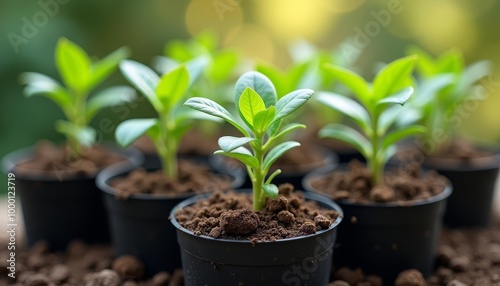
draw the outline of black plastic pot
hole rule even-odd
[[[334,167],[338,161],[337,155],[333,152],[323,147],[317,146],[318,152],[321,152],[323,159],[322,165],[318,166],[314,164],[304,165],[301,170],[287,171],[284,171],[273,179],[273,183],[277,185],[288,183],[292,184],[297,189],[303,189],[302,183],[303,179],[308,173],[317,168],[326,167]],[[209,157],[209,164],[216,169],[221,170],[228,170],[243,169],[244,166],[235,161],[229,161],[227,157],[219,155]],[[252,183],[247,174],[245,180],[241,189],[252,188]],[[278,165],[275,167],[279,168],[282,167]],[[289,170],[292,168],[288,167],[287,169]]]
[[[37,171],[33,174],[19,173],[15,170],[17,164],[32,158],[33,148],[27,148],[10,153],[2,159],[2,168],[5,173],[11,172],[15,174],[15,184],[16,194],[21,204],[27,243],[29,247],[39,240],[47,241],[52,251],[64,250],[71,240],[79,239],[89,243],[110,243],[109,228],[101,193],[95,184],[95,176],[60,180],[53,172]],[[139,165],[142,161],[142,155],[134,149],[123,150],[112,150],[127,159],[129,165]]]
[[[182,252],[182,262],[184,277],[184,282],[186,286],[205,285],[209,286],[240,285],[250,286],[255,285],[326,285],[329,281],[331,270],[331,263],[337,227],[343,218],[339,217],[327,230],[323,230],[312,235],[280,240],[273,242],[258,242],[254,244],[248,241],[221,239],[215,239],[207,236],[197,235],[179,225],[175,217],[177,210],[193,204],[197,201],[207,199],[208,195],[199,195],[182,202],[173,209],[170,215],[172,224],[177,228],[177,235]],[[342,211],[339,206],[327,198],[313,194],[306,194],[306,199],[316,201],[320,207],[336,210],[342,215]]]
[[[193,196],[193,194],[178,195],[174,194],[157,195],[141,194],[135,194],[124,200],[118,200],[115,196],[115,190],[108,183],[115,178],[125,176],[136,167],[123,165],[105,169],[97,176],[97,184],[103,193],[111,227],[111,236],[116,256],[128,254],[138,257],[145,265],[147,277],[161,271],[172,271],[181,266],[180,253],[176,237],[175,228],[169,223],[169,216],[171,209],[181,201]],[[239,172],[228,173],[233,179],[232,187],[236,188],[240,186],[245,178],[240,170]],[[158,170],[159,166],[147,170]]]
[[[435,252],[441,228],[442,220],[446,205],[446,199],[452,193],[451,185],[441,193],[429,199],[415,201],[409,206],[405,206],[395,203],[383,203],[365,204],[353,203],[346,200],[337,202],[344,212],[345,222],[339,226],[336,253],[334,257],[334,267],[338,269],[344,266],[352,268],[361,267],[366,275],[374,274],[382,277],[385,285],[394,285],[394,280],[401,271],[409,269],[418,269],[426,276],[430,275],[434,267]],[[308,175],[304,180],[305,190],[323,194],[311,185],[312,180],[320,176],[326,175],[335,170],[331,168],[322,168]]]
[[[427,158],[424,163],[425,168],[433,169],[449,179],[453,186],[453,194],[449,197],[446,211],[444,217],[444,224],[448,227],[489,227],[492,215],[492,206],[495,188],[496,183],[500,167],[500,154],[490,156],[479,159],[474,159],[468,163],[461,160],[447,160]]]

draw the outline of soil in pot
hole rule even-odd
[[[384,184],[373,187],[371,183],[371,175],[364,165],[358,162],[352,162],[345,170],[319,170],[305,179],[306,189],[327,195],[338,202],[344,212],[346,222],[339,226],[338,245],[334,259],[334,265],[338,268],[342,267],[361,268],[369,275],[375,274],[381,276],[390,286],[400,271],[415,268],[427,275],[431,273],[433,261],[433,253],[437,244],[446,197],[452,192],[447,179],[432,171],[420,174],[420,167],[415,166],[406,168],[402,167],[387,171]]]
[[[488,227],[490,222],[495,184],[497,180],[500,167],[500,155],[491,150],[478,148],[473,146],[465,140],[456,140],[446,148],[435,154],[427,158],[424,152],[414,149],[409,149],[404,151],[398,155],[397,160],[404,162],[420,161],[424,167],[435,170],[450,180],[454,190],[452,195],[449,197],[446,211],[444,217],[444,222],[447,227]]]
[[[182,202],[172,212],[172,222],[178,229],[177,233],[182,252],[183,267],[186,285],[285,285],[293,283],[313,285],[325,285],[328,281],[336,227],[341,219],[341,210],[323,197],[293,191],[293,186],[289,184],[280,185],[280,195],[275,199],[268,199],[264,208],[256,212],[250,210],[252,205],[250,192],[238,193],[216,193],[211,196],[199,196]],[[296,274],[296,268],[303,272]]]
[[[123,151],[114,150],[110,147],[102,146],[95,146],[84,151],[81,158],[76,160],[72,158],[68,149],[65,145],[59,147],[47,142],[42,142],[33,149],[25,149],[14,152],[4,158],[4,170],[15,174],[16,190],[21,202],[28,244],[32,245],[37,241],[43,239],[49,242],[51,249],[56,250],[64,249],[71,240],[78,238],[90,243],[109,242],[109,232],[107,218],[100,192],[95,185],[95,174],[105,166],[128,160],[137,164],[141,155],[133,150]]]
[[[180,252],[176,237],[176,231],[169,221],[169,214],[172,208],[183,200],[199,193],[211,192],[215,190],[225,190],[240,186],[243,179],[242,173],[228,173],[216,172],[197,162],[186,160],[179,160],[179,180],[173,180],[166,177],[162,171],[154,168],[146,169],[121,166],[110,168],[103,171],[97,179],[97,183],[103,192],[111,226],[113,244],[117,255],[135,255],[144,262],[147,276],[151,276],[162,271],[172,271],[181,266]]]

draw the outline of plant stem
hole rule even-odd
[[[258,168],[255,169],[254,173],[254,177],[252,182],[253,186],[253,210],[256,211],[260,210],[265,204],[265,197],[263,194],[262,185],[264,184],[265,174],[264,170],[262,169],[263,165],[264,155],[265,151],[263,150],[262,137],[260,136],[256,136],[260,144],[254,148],[254,154],[258,161]]]
[[[372,176],[372,185],[374,186],[379,185],[382,181],[382,176],[383,176],[381,163],[379,158],[379,154],[382,150],[379,150],[379,145],[378,122],[378,117],[375,113],[372,117],[372,129],[373,133],[371,137],[372,153],[372,157],[368,160],[369,164],[369,168],[371,172]]]
[[[80,93],[76,92],[74,94],[75,98],[75,102],[74,109],[67,115],[72,114],[68,118],[71,123],[80,128],[84,128],[87,122],[85,116],[86,102],[87,94],[83,92]],[[79,158],[81,155],[81,145],[77,138],[71,136],[67,136],[67,141],[70,149],[71,157],[75,159]]]
[[[177,145],[176,141],[170,138],[167,126],[169,115],[167,114],[161,113],[159,114],[160,126],[160,142],[157,143],[158,152],[161,158],[162,166],[165,175],[170,178],[177,179],[178,172],[177,151]]]

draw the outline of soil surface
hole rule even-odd
[[[211,138],[199,131],[194,130],[190,130],[184,135],[180,144],[178,152],[180,155],[195,156],[207,156],[212,155],[215,151],[219,149],[217,143],[218,136],[215,135]],[[155,146],[150,138],[146,136],[142,136],[132,145],[142,152],[149,155],[157,153]]]
[[[135,169],[125,177],[115,179],[109,184],[116,189],[116,195],[118,198],[125,199],[132,195],[141,193],[157,195],[164,194],[176,194],[197,193],[212,192],[216,190],[229,190],[233,181],[229,175],[212,173],[206,165],[194,163],[188,160],[179,160],[179,176],[177,180],[167,177],[161,169],[153,172],[149,172],[142,168]]]
[[[79,286],[168,286],[183,285],[182,270],[177,270],[173,273],[160,272],[150,279],[141,278],[144,273],[144,269],[141,262],[132,256],[113,258],[111,246],[87,245],[78,241],[73,241],[64,253],[48,253],[48,244],[39,241],[31,250],[16,249],[16,280],[7,277],[7,258],[9,254],[5,242],[0,243],[0,285],[56,286],[54,285]],[[443,231],[436,256],[437,268],[433,275],[425,280],[417,270],[408,270],[401,273],[396,282],[396,286],[496,286],[500,285],[500,219],[496,219],[491,229],[447,230]],[[364,275],[361,269],[340,268],[332,272],[330,286],[376,286],[385,285],[378,276]]]
[[[448,180],[434,171],[430,171],[425,173],[421,173],[419,165],[407,166],[390,170],[385,174],[384,183],[374,187],[371,182],[372,177],[370,171],[362,164],[357,161],[352,161],[348,166],[347,172],[336,171],[313,179],[311,184],[314,188],[336,200],[347,200],[358,203],[389,202],[395,202],[403,204],[416,200],[425,199],[429,198],[442,192],[448,184]]]
[[[40,141],[35,147],[32,160],[21,162],[15,166],[15,173],[28,175],[40,173],[45,174],[49,171],[59,178],[90,177],[95,175],[101,168],[117,163],[126,159],[107,148],[102,146],[95,146],[83,150],[80,158],[76,159],[71,156],[69,147],[66,145],[57,146],[50,142],[46,141]]]
[[[231,192],[226,193],[218,192],[213,194],[209,199],[200,201],[193,205],[182,209],[176,215],[178,222],[184,227],[199,235],[204,235],[216,238],[243,240],[249,240],[253,242],[264,241],[272,241],[306,235],[313,234],[320,230],[329,228],[339,215],[336,211],[321,209],[312,201],[306,202],[302,193],[293,193],[293,186],[289,184],[284,184],[279,187],[280,193],[276,199],[268,199],[264,208],[258,212],[251,211],[252,207],[251,195]]]

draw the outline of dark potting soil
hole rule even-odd
[[[157,195],[164,194],[177,194],[198,193],[211,192],[217,190],[226,190],[230,188],[232,181],[230,176],[222,174],[214,174],[207,166],[186,160],[179,160],[179,175],[177,179],[173,179],[166,176],[162,170],[158,170],[153,172],[149,172],[142,168],[135,169],[125,177],[115,178],[110,184],[117,190],[116,195],[118,198],[125,199],[131,195],[140,193]]]
[[[29,250],[16,248],[16,279],[12,279],[7,276],[7,260],[10,255],[5,242],[0,242],[0,285],[35,286],[50,286],[55,285],[78,286],[167,286],[183,285],[182,270],[177,270],[173,273],[160,272],[148,280],[139,277],[143,272],[142,263],[133,257],[127,256],[114,259],[111,246],[87,245],[78,241],[73,241],[64,253],[49,253],[47,244],[40,241]],[[396,282],[397,286],[496,286],[500,285],[500,219],[497,219],[490,229],[444,230],[439,243],[438,251],[436,255],[437,269],[427,280],[423,280],[422,276],[417,270],[409,270],[402,272]],[[332,272],[331,282],[328,286],[377,286],[384,285],[378,276],[364,275],[361,269],[342,268]]]
[[[15,166],[15,173],[28,175],[40,172],[52,172],[55,177],[62,178],[87,177],[93,176],[102,168],[116,163],[125,160],[125,158],[116,154],[106,147],[98,146],[94,146],[83,150],[81,157],[76,159],[71,156],[69,147],[66,145],[57,146],[50,142],[46,141],[40,141],[35,147],[32,160],[21,162]]]
[[[272,241],[306,235],[313,234],[320,230],[329,228],[339,215],[336,211],[321,209],[313,201],[305,201],[303,194],[293,192],[293,186],[289,184],[284,184],[279,187],[279,196],[275,199],[268,199],[264,208],[257,212],[252,211],[252,203],[251,194],[246,194],[231,192],[224,193],[216,192],[206,200],[202,200],[191,206],[183,208],[177,212],[176,217],[180,225],[192,231],[196,234],[219,238],[241,240],[249,240],[253,242],[264,241]]]
[[[406,204],[416,200],[429,198],[442,192],[448,184],[448,180],[434,171],[422,173],[419,166],[415,165],[392,169],[386,172],[383,184],[376,186],[372,186],[371,179],[372,177],[370,172],[364,165],[357,161],[352,161],[348,166],[347,171],[337,171],[315,178],[311,183],[313,187],[335,200],[348,200],[359,203],[386,202],[394,202]]]

